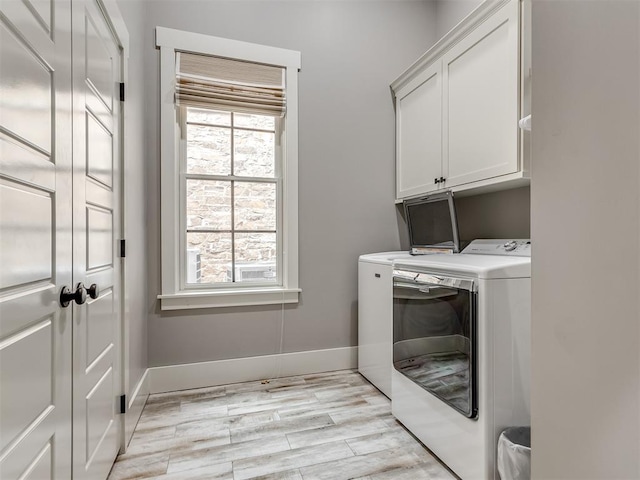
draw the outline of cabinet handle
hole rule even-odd
[[[436,178],[434,180],[435,185],[436,184],[440,183],[440,179]]]
[[[444,177],[440,177],[439,182],[440,183],[444,183],[446,179]]]
[[[382,277],[381,276],[379,273],[375,273],[375,277],[378,278]]]

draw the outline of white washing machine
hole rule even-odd
[[[460,254],[429,255],[395,261],[393,265],[394,298],[393,327],[392,412],[418,439],[464,480],[499,478],[495,465],[497,441],[501,430],[511,426],[530,425],[530,313],[531,307],[530,256],[531,246],[529,240],[475,240]]]

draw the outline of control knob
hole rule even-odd
[[[506,252],[508,252],[512,251],[516,249],[518,245],[516,241],[514,240],[506,242],[503,246]]]

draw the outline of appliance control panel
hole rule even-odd
[[[493,255],[510,256],[520,256],[531,257],[531,241],[528,239],[478,239],[473,241],[460,253],[467,254]]]

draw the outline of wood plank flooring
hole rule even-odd
[[[216,480],[348,480],[392,480],[451,479],[456,478],[445,468],[392,417],[389,400],[355,371],[341,371],[271,380],[267,382],[253,382],[153,395],[149,397],[126,454],[118,456],[108,480],[155,478],[159,480],[189,479]]]

